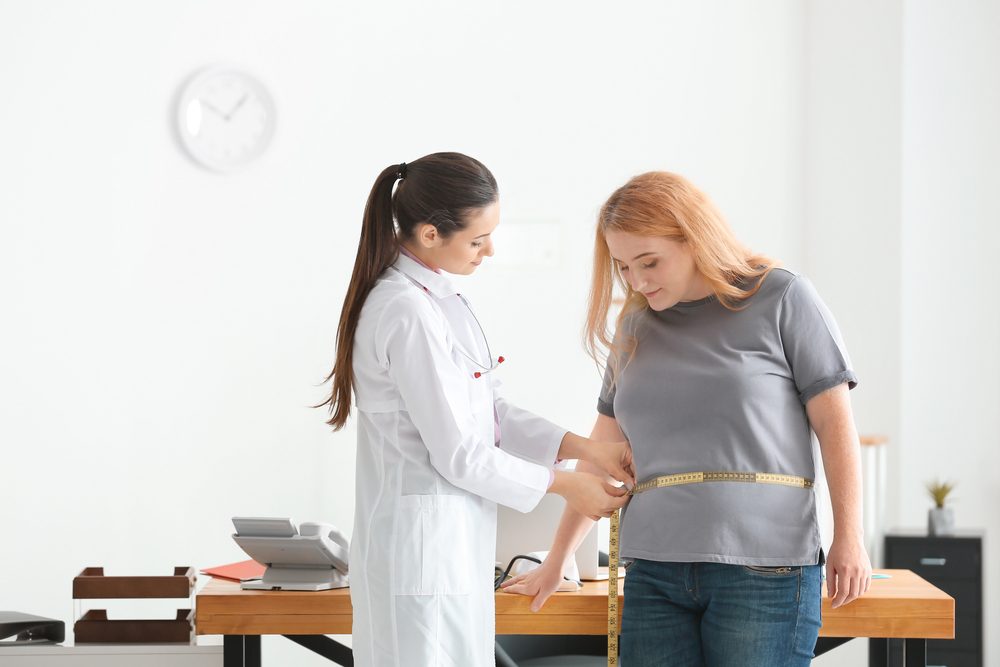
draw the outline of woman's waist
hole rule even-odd
[[[655,560],[716,561],[720,559],[703,557],[710,554],[732,557],[743,555],[755,559],[771,557],[779,559],[814,548],[819,544],[818,518],[813,488],[717,483],[655,488],[635,495],[630,499],[621,521],[621,543],[623,556],[650,558]],[[756,559],[755,564],[766,564]]]
[[[747,536],[755,540],[765,540],[769,535],[796,534],[817,524],[814,488],[810,485],[743,483],[709,481],[697,483],[646,488],[632,495],[622,518],[622,537],[644,535],[658,542],[678,540],[712,540],[713,534],[724,540],[731,535]]]
[[[638,481],[664,476],[689,473],[761,473],[794,475],[806,478],[814,478],[816,473],[816,462],[811,441],[764,439],[749,437],[691,439],[668,436],[661,437],[655,441],[626,433],[632,449],[635,469]]]

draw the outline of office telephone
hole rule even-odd
[[[242,582],[241,588],[252,590],[296,590],[316,591],[348,587],[348,564],[350,545],[345,535],[330,523],[304,522],[297,528],[289,518],[233,517],[233,523],[236,529],[233,539],[253,559],[267,567],[261,579]]]

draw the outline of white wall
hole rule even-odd
[[[810,277],[836,315],[862,382],[851,398],[860,431],[885,434],[895,446],[899,439],[900,325],[900,219],[902,2],[871,3],[859,1],[838,3],[810,2],[807,25],[805,181],[806,221],[804,237],[805,261]],[[900,448],[890,446],[889,451],[897,455]]]
[[[789,1],[739,6],[721,2],[607,5],[354,3],[349,10],[325,2],[0,2],[0,377],[0,445],[2,449],[0,606],[72,620],[69,581],[85,565],[104,565],[113,573],[158,573],[181,563],[204,567],[242,558],[229,536],[233,514],[264,514],[328,520],[350,530],[353,504],[353,429],[332,435],[309,404],[322,399],[320,383],[333,357],[332,341],[368,189],[381,167],[437,150],[463,150],[487,162],[501,183],[504,218],[511,228],[545,222],[558,236],[557,256],[549,265],[484,267],[471,286],[493,344],[509,358],[504,378],[511,397],[575,429],[588,429],[599,381],[579,345],[592,223],[603,198],[634,172],[665,167],[687,174],[714,196],[745,241],[798,267],[803,259],[803,9]],[[190,164],[173,141],[170,121],[176,88],[196,69],[221,61],[242,65],[269,85],[278,105],[279,129],[268,154],[241,173],[219,177]],[[287,641],[265,640],[265,660],[280,656],[281,664],[324,664]]]
[[[959,525],[987,530],[985,609],[988,665],[1000,660],[995,638],[1000,621],[1000,565],[993,546],[1000,531],[1000,486],[995,473],[1000,467],[1000,321],[994,282],[1000,244],[1000,202],[995,195],[1000,189],[1000,78],[997,71],[1000,60],[1000,3],[972,0],[943,4],[922,0],[906,4],[904,28],[902,215],[902,440],[905,450],[900,463],[899,520],[906,525],[924,525],[928,501],[922,483],[939,476],[958,482],[954,507]]]

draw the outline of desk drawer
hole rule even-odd
[[[925,576],[928,581],[955,599],[955,610],[956,616],[967,614],[979,614],[982,609],[982,593],[977,582],[965,580],[939,579],[929,576]]]
[[[979,651],[981,647],[981,623],[980,616],[975,614],[957,614],[955,624],[955,638],[951,640],[935,640],[931,642],[951,651]]]
[[[979,651],[982,645],[981,638],[982,627],[981,616],[982,608],[981,591],[977,582],[963,579],[943,579],[937,582],[931,576],[924,576],[928,581],[955,598],[955,638],[934,643],[949,647],[953,650]]]
[[[927,659],[926,663],[928,667],[982,667],[982,662],[977,653],[972,652],[948,650],[934,646],[935,642],[928,642]]]
[[[889,540],[887,544],[886,562],[887,567],[912,570],[928,580],[941,578],[981,580],[981,561],[979,552],[973,544],[967,546],[954,542],[939,542],[932,540],[923,539],[919,540]]]

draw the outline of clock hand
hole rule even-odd
[[[228,121],[242,106],[246,101],[250,93],[244,93],[244,94],[232,109],[225,115],[225,119]]]
[[[229,119],[226,114],[213,105],[204,100],[199,99],[199,103],[203,106],[210,110],[217,115],[227,120]]]

